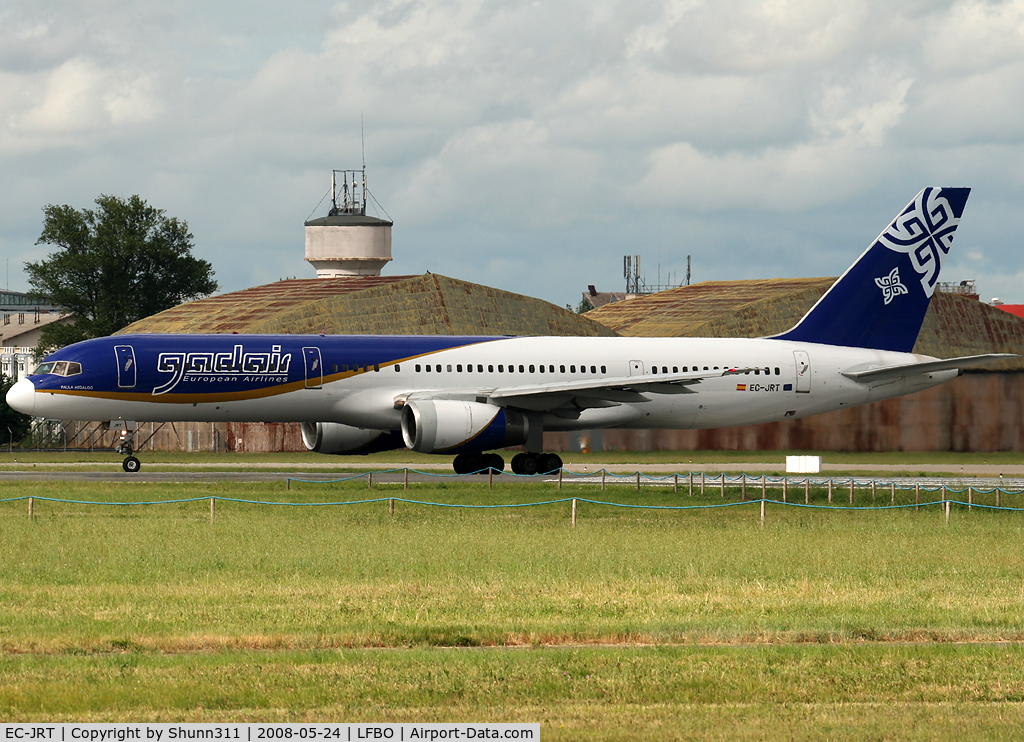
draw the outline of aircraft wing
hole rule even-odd
[[[617,406],[623,403],[642,403],[650,400],[643,393],[662,394],[679,394],[696,393],[689,387],[706,379],[744,373],[747,369],[732,368],[725,369],[668,374],[647,374],[640,376],[592,378],[575,381],[560,381],[490,388],[481,390],[492,402],[500,406],[513,407],[536,411],[556,411],[560,408],[570,408],[578,413],[579,409]]]
[[[843,376],[859,382],[869,382],[893,379],[913,374],[919,374],[945,370],[961,369],[1000,360],[1019,357],[1015,354],[984,354],[979,355],[877,368],[871,368],[860,370],[853,370],[842,372]]]

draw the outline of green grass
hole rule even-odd
[[[218,502],[213,524],[207,501],[151,506],[76,505],[36,501],[31,522],[25,500],[0,505],[0,715],[4,720],[541,721],[544,739],[809,738],[824,736],[1010,738],[1024,720],[1024,649],[995,642],[1024,640],[1024,514],[957,509],[947,526],[938,507],[876,512],[787,509],[770,504],[764,529],[755,503],[704,511],[649,511],[580,503],[577,528],[571,528],[568,503],[513,509],[448,509],[399,502],[391,516],[386,503],[308,508]],[[187,497],[316,502],[395,496],[449,503],[531,502],[560,496],[553,486],[452,484],[399,488],[346,485],[221,484],[67,483],[4,483],[0,496],[139,502]],[[564,488],[561,495],[639,504],[722,504],[716,490],[694,499],[662,489],[616,486],[601,494],[596,487]]]

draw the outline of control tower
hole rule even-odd
[[[305,221],[305,259],[317,269],[317,278],[330,278],[346,276],[378,276],[386,263],[392,260],[391,249],[393,222],[366,215],[367,196],[365,167],[361,170],[332,170],[332,206],[327,216]]]

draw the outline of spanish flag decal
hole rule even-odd
[[[737,384],[736,390],[739,391],[746,391],[746,385],[744,384]]]

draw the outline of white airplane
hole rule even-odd
[[[355,454],[405,448],[418,452],[453,455],[456,473],[505,468],[503,458],[489,450],[526,445],[511,461],[513,473],[528,474],[557,470],[562,462],[556,454],[543,452],[543,432],[611,428],[711,428],[765,423],[846,408],[915,392],[955,378],[963,368],[1015,356],[988,354],[942,360],[911,353],[969,193],[967,188],[924,188],[792,329],[775,337],[751,339],[708,338],[218,335],[127,335],[92,339],[60,349],[8,391],[7,404],[22,413],[53,419],[104,420],[129,431],[122,447],[125,471],[137,471],[141,464],[132,454],[132,433],[138,422],[187,421],[299,422],[308,449],[325,454]]]

